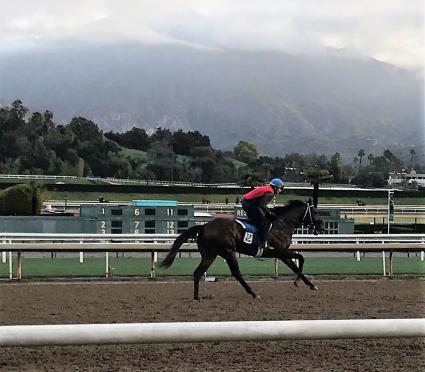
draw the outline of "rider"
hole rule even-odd
[[[274,219],[273,213],[267,208],[267,204],[273,199],[273,197],[283,190],[284,186],[284,182],[279,178],[273,178],[268,185],[261,186],[256,188],[242,196],[242,207],[248,217],[258,228],[258,232],[259,248],[265,248],[268,232],[269,222]]]

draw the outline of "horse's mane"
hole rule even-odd
[[[300,200],[291,200],[284,206],[274,207],[273,210],[274,213],[279,216],[292,210],[298,207],[304,206],[305,204],[306,203]]]

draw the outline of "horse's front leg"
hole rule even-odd
[[[297,262],[298,263],[294,265],[298,267],[298,274],[296,278],[295,285],[297,285],[297,282],[301,279],[301,275],[303,271],[304,261],[304,257],[300,254],[296,252],[290,251],[292,254],[293,255],[292,260],[296,260]]]
[[[281,247],[272,249],[266,248],[263,252],[262,257],[277,258],[287,265],[297,276],[294,284],[297,285],[297,283],[300,279],[308,286],[313,290],[319,289],[307,278],[305,276],[302,272],[303,267],[304,263],[304,259],[302,255],[298,253],[292,251],[287,248]],[[292,260],[296,258],[299,262],[299,268]]]
[[[319,288],[313,284],[302,272],[300,268],[292,261],[292,258],[286,257],[285,256],[282,260],[293,272],[297,274],[296,280],[294,282],[295,285],[299,285],[296,283],[301,279],[309,288],[313,290],[317,290]]]

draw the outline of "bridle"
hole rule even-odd
[[[319,232],[315,222],[313,219],[312,212],[313,205],[309,202],[306,203],[306,208],[301,224],[308,227],[309,232],[313,232],[316,236]],[[310,222],[306,223],[305,222],[307,215],[309,219],[309,221]]]

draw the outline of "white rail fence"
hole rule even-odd
[[[84,261],[84,252],[105,252],[105,276],[109,277],[111,275],[109,263],[109,252],[151,252],[151,277],[155,279],[156,273],[157,252],[168,252],[171,244],[178,235],[174,234],[46,234],[20,233],[1,233],[0,238],[0,251],[2,251],[2,263],[9,263],[9,279],[13,279],[13,267],[12,252],[17,252],[16,279],[22,279],[22,252],[80,252],[80,262]],[[382,252],[383,276],[387,275],[386,260],[386,252],[389,252],[389,261],[388,275],[393,276],[393,252],[420,252],[421,261],[425,260],[425,234],[349,234],[327,235],[311,235],[297,234],[293,236],[291,249],[302,252],[353,252],[360,261],[360,252]],[[185,245],[181,248],[181,252],[197,252],[197,246],[193,242]],[[278,275],[277,259],[274,266],[274,277]]]
[[[100,344],[131,344],[138,343],[147,344],[170,343],[254,341],[275,340],[336,339],[371,338],[414,338],[425,337],[425,318],[413,318],[411,319],[367,319],[345,320],[304,320],[282,321],[250,321],[151,323],[97,324],[40,325],[0,326],[0,346],[30,346]]]

